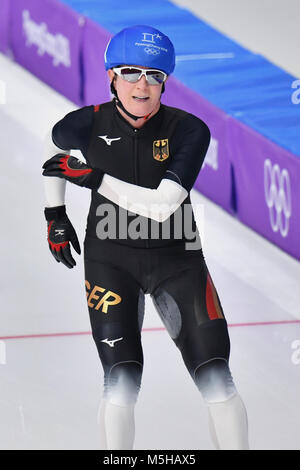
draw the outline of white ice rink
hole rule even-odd
[[[102,369],[90,331],[83,279],[83,258],[75,254],[77,265],[72,271],[56,263],[50,254],[46,239],[46,224],[43,213],[44,199],[41,173],[43,136],[52,125],[75,106],[20,67],[0,54],[0,79],[6,83],[6,102],[0,105],[1,195],[1,285],[0,362],[0,449],[98,449],[99,440],[96,416],[102,389]],[[240,223],[197,192],[192,191],[192,202],[204,205],[204,224],[199,218],[199,229],[203,236],[204,253],[227,318],[231,340],[231,368],[234,379],[248,410],[251,449],[300,449],[300,263]],[[180,354],[169,337],[147,295],[145,320],[142,337],[145,361],[142,386],[136,409],[136,432],[135,449],[213,449],[208,432],[206,409],[199,393],[185,369]],[[68,185],[67,194],[68,213],[82,245],[89,202],[89,191]]]

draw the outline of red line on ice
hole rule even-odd
[[[81,332],[70,332],[52,333],[38,334],[18,335],[14,335],[0,337],[0,340],[27,339],[38,338],[56,337],[77,336],[86,335],[90,335],[92,331],[83,331]],[[300,319],[296,319],[294,320],[270,321],[259,322],[237,323],[228,324],[229,327],[240,327],[259,326],[274,325],[287,324],[291,324],[300,323]],[[159,331],[163,331],[166,329],[163,327],[155,327],[151,328],[146,328],[142,329],[142,332]]]

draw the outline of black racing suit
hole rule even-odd
[[[84,247],[87,300],[93,335],[104,370],[106,391],[115,384],[123,371],[138,392],[143,368],[143,354],[141,342],[141,331],[144,313],[144,294],[150,294],[156,308],[171,337],[181,352],[187,368],[193,379],[199,366],[216,358],[228,360],[230,348],[227,325],[217,293],[207,268],[199,241],[199,236],[191,206],[189,194],[180,207],[163,223],[156,222],[155,231],[151,230],[153,221],[127,211],[108,200],[96,191],[92,191],[92,198],[88,217]],[[80,149],[88,164],[101,169],[106,173],[123,181],[147,188],[156,189],[163,178],[171,179],[190,192],[201,168],[210,140],[210,131],[202,120],[182,110],[161,105],[159,111],[139,129],[132,127],[119,113],[113,101],[96,106],[88,106],[70,113],[54,126],[52,135],[55,145],[62,149]],[[135,234],[141,225],[149,230],[141,231],[141,237],[120,236],[119,228],[120,220],[126,220],[127,227],[136,223]],[[107,223],[112,223],[115,230],[107,230],[107,239],[102,236]],[[109,207],[112,211],[108,219]],[[185,230],[186,223],[190,227]]]

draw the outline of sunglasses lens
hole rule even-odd
[[[150,72],[146,72],[147,78],[148,83],[152,85],[158,85],[163,83],[164,81],[164,75],[162,72],[158,71],[148,71]]]
[[[141,70],[134,68],[125,67],[120,69],[120,72],[123,79],[131,83],[134,83],[138,81],[141,77],[143,70]],[[157,70],[151,71],[151,70],[146,72],[146,78],[149,84],[152,85],[159,85],[163,83],[165,79],[165,75],[161,72]]]
[[[129,82],[134,83],[138,81],[141,75],[141,71],[137,69],[131,68],[122,68],[121,71],[121,75],[123,79]]]

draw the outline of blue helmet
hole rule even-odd
[[[168,37],[158,30],[152,27],[144,25],[136,25],[124,29],[111,38],[106,48],[104,56],[106,70],[121,65],[137,65],[158,69],[163,71],[168,75],[172,73],[175,67],[175,52],[173,44]]]

